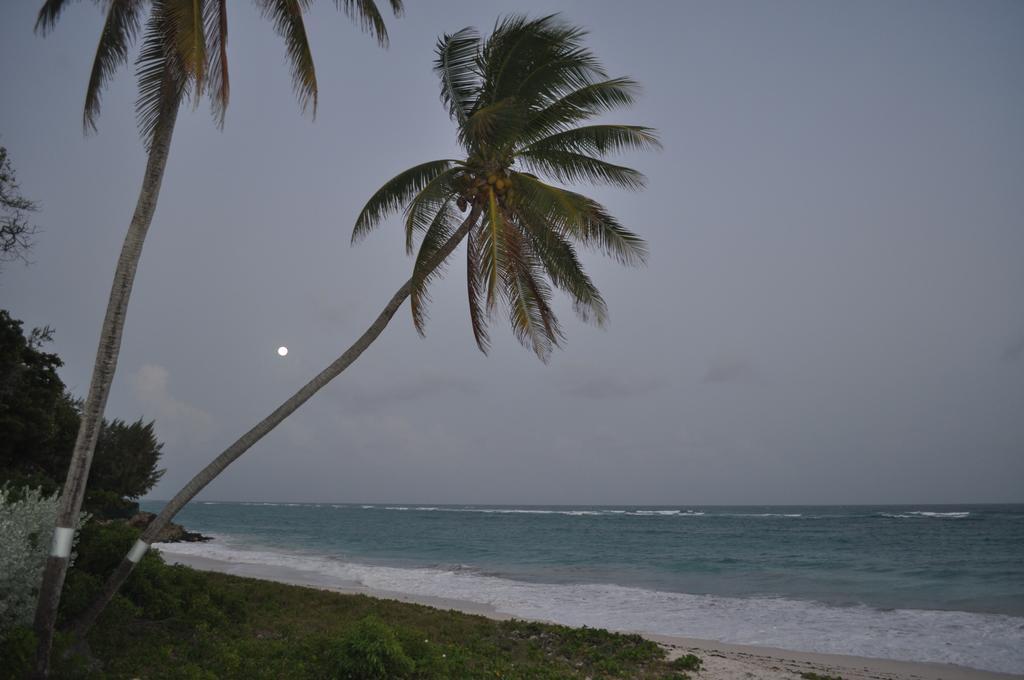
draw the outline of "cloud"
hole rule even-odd
[[[135,397],[143,407],[148,417],[154,418],[156,422],[155,427],[162,440],[171,445],[180,445],[203,441],[208,437],[213,427],[213,418],[206,412],[185,401],[176,398],[169,392],[169,373],[167,369],[155,364],[144,364],[132,377],[132,386]]]
[[[440,395],[473,395],[479,393],[480,389],[478,384],[460,377],[434,370],[425,372],[389,385],[381,386],[363,386],[349,390],[344,397],[352,413],[378,413],[403,402],[410,402],[429,397],[434,399]]]
[[[714,383],[750,383],[756,379],[757,373],[752,364],[745,359],[734,357],[719,357],[711,362],[703,378],[703,382],[707,384]]]
[[[561,392],[569,396],[593,399],[616,399],[636,396],[654,391],[664,386],[664,381],[646,376],[635,376],[631,375],[627,377],[603,373],[596,369],[579,366],[565,368],[558,378],[562,384]]]

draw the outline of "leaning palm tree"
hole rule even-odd
[[[540,178],[547,175],[560,184],[594,180],[636,190],[645,183],[642,174],[600,158],[611,151],[659,146],[651,128],[620,125],[578,125],[585,120],[632,103],[637,84],[628,78],[608,78],[590,51],[580,44],[585,32],[551,16],[535,20],[513,17],[500,21],[485,42],[470,28],[445,36],[438,42],[435,69],[441,80],[442,101],[447,105],[466,155],[462,160],[439,160],[418,165],[396,176],[374,194],[357,218],[352,240],[359,240],[389,215],[404,208],[406,246],[410,251],[421,234],[412,275],[398,290],[362,336],[318,375],[219,455],[178,492],[149,525],[109,579],[100,595],[71,627],[79,637],[85,634],[160,532],[182,508],[227,467],[357,359],[382,331],[409,296],[415,328],[423,331],[427,286],[463,239],[467,239],[467,274],[470,316],[477,344],[486,352],[489,340],[487,323],[504,300],[515,336],[545,360],[563,336],[550,302],[553,288],[566,292],[582,318],[601,324],[608,315],[602,296],[581,267],[574,244],[597,249],[629,265],[645,261],[645,244],[592,199]]]
[[[76,524],[108,394],[116,368],[127,307],[143,243],[155,210],[178,111],[183,101],[197,102],[209,94],[216,123],[222,127],[229,97],[227,47],[228,31],[227,0],[104,0],[106,16],[86,92],[83,123],[86,130],[95,130],[104,88],[127,58],[139,32],[143,40],[135,66],[140,91],[136,106],[138,124],[148,152],[148,160],[138,200],[119,258],[102,328],[92,377],[59,509],[51,554],[46,564],[35,621],[39,642],[36,664],[36,675],[46,675],[54,624]],[[310,2],[299,0],[255,0],[285,42],[295,91],[302,108],[316,114],[318,89],[315,68],[302,17]],[[382,16],[373,0],[335,0],[336,5],[354,18],[384,46],[388,36]],[[53,29],[69,0],[46,0],[38,15],[36,30],[45,33]],[[389,0],[393,12],[400,14],[403,0]]]

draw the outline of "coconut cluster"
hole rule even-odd
[[[498,171],[485,174],[467,174],[462,177],[462,190],[457,202],[459,209],[464,212],[471,205],[476,204],[483,205],[492,194],[503,202],[510,201],[513,197],[512,180],[505,171]]]

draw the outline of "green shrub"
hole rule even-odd
[[[119,565],[140,534],[139,530],[121,522],[102,523],[98,521],[93,521],[84,525],[79,535],[78,555],[75,568],[86,573],[92,574],[104,579]]]
[[[15,680],[29,676],[36,646],[36,637],[29,626],[19,626],[9,630],[0,637],[0,657],[3,661],[0,665],[0,680]]]
[[[700,671],[704,662],[700,658],[693,654],[686,654],[671,661],[669,665],[673,670],[690,671]]]
[[[100,489],[100,490],[88,490],[82,506],[96,517],[103,519],[129,519],[140,510],[138,502],[124,498],[116,491]]]
[[[335,677],[340,679],[363,680],[397,680],[410,677],[415,669],[415,663],[404,651],[394,631],[379,619],[371,615],[360,620],[341,640],[334,654]]]
[[[39,489],[14,489],[4,484],[0,489],[0,637],[7,629],[31,623],[35,610],[43,570],[51,545],[59,498],[57,494],[48,497]],[[82,514],[79,521],[87,522],[87,515]],[[72,561],[77,560],[77,554],[72,552]]]

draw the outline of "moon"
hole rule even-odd
[[[282,357],[286,356],[287,355],[289,350],[286,346],[280,346],[277,350],[277,354]]]

